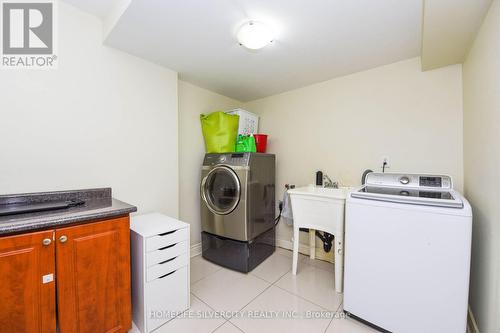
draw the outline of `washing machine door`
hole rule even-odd
[[[238,205],[240,201],[241,187],[240,181],[236,173],[228,166],[221,165],[214,168],[202,179],[201,188],[202,199],[209,210],[215,214],[222,215],[230,214]]]

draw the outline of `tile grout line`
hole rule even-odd
[[[254,297],[247,303],[241,308],[236,311],[240,311],[242,310],[255,299],[263,293],[272,286],[272,283],[261,278],[250,273],[244,274],[246,278],[247,277],[250,276],[255,278],[264,282],[269,285],[265,288],[265,289]],[[191,294],[214,311],[218,311],[214,309],[200,298],[191,292]],[[222,267],[218,270],[210,274],[196,282],[197,283],[202,280],[211,275],[216,273],[225,268],[223,267]],[[231,318],[232,320],[232,316],[228,318],[224,317],[222,318],[226,320],[226,321],[230,321]],[[240,331],[242,330],[237,327]],[[234,327],[235,325],[231,323]]]
[[[242,307],[238,310],[238,312],[241,311],[257,298],[261,295],[267,290],[271,287],[273,286],[273,285],[266,281],[264,282],[267,282],[269,284],[264,290],[254,297]],[[240,328],[235,325],[236,324],[232,324],[235,326],[239,329]],[[232,318],[232,317],[228,319],[229,322]]]
[[[292,268],[279,277],[276,281],[272,283],[269,287],[264,290],[241,309],[238,311],[240,311],[259,296],[272,286],[274,286],[286,292],[291,295],[296,296],[310,303],[319,307],[324,310],[331,312],[335,314],[337,313],[339,309],[343,302],[343,298],[342,300],[336,310],[331,310],[312,301],[300,295],[298,295],[278,286],[276,283],[280,280],[286,275],[291,272]],[[303,263],[309,266],[315,268],[320,269],[324,271],[329,271],[315,266],[307,263]],[[251,275],[260,279],[268,283],[270,283],[270,282],[263,279],[255,275],[251,274]],[[277,254],[290,259],[288,256],[278,253]],[[306,257],[302,259],[304,261],[309,258],[307,257]],[[297,261],[300,262],[300,260]],[[343,293],[342,296],[343,297]]]
[[[240,328],[234,324],[232,323],[228,320],[227,322],[241,332],[245,333],[245,331],[244,331]]]
[[[239,310],[237,311],[241,311],[267,290],[274,286],[283,291],[293,296],[297,297],[310,303],[320,308],[329,312],[333,312],[333,316],[330,320],[324,331],[324,333],[327,331],[334,319],[334,316],[337,314],[338,310],[342,304],[342,300],[339,305],[335,311],[330,310],[303,297],[299,295],[297,295],[276,285],[276,284],[280,279],[292,271],[290,269],[279,277],[276,281],[272,283],[265,289],[251,300],[244,306]],[[227,321],[241,331],[244,332],[244,331],[240,329],[237,325],[232,323],[230,320],[231,318]],[[269,283],[270,282],[263,280],[265,279],[259,278],[262,280]],[[321,269],[318,267],[314,267],[319,269]]]
[[[281,290],[282,290],[293,296],[299,297],[300,298],[327,311],[332,312],[332,311],[309,300],[299,295],[297,295],[286,290],[278,286],[277,283],[286,275],[292,271],[292,268],[285,273],[279,277],[276,281],[272,283],[272,286],[274,286]],[[343,301],[343,298],[338,307],[335,311],[334,314],[330,320],[330,321],[326,327],[324,333],[327,331],[334,319],[334,317],[338,312],[338,311],[342,305]],[[310,264],[306,263],[304,264],[308,265]],[[317,267],[315,268],[322,269],[318,267]]]
[[[329,328],[332,324],[335,319],[336,319],[335,316],[336,315],[340,312],[339,311],[343,304],[343,298],[342,296],[342,300],[334,314],[334,315],[330,321],[324,332],[325,333],[327,332]]]
[[[241,308],[237,311],[241,311],[242,310],[258,297],[261,295],[272,286],[272,284],[266,281],[268,284],[268,285],[264,290],[254,297],[247,303]]]
[[[251,275],[269,284],[264,290],[253,298],[239,310],[237,311],[241,311],[258,297],[264,293],[264,292],[270,288],[270,287],[275,286],[275,283],[280,280],[280,279],[291,271],[291,269],[286,272],[278,277],[275,282],[270,282],[253,274],[249,273],[249,275]],[[282,257],[287,257],[287,256],[277,253],[279,255],[284,256]]]
[[[283,277],[290,272],[291,272],[291,269],[287,271],[281,275],[273,282],[266,280],[265,279],[253,274],[249,274],[252,275],[254,277],[255,277],[269,284],[273,285]]]
[[[273,285],[282,290],[290,294],[298,297],[315,305],[327,311],[333,312],[330,310],[302,296],[289,291],[281,287],[276,284],[282,278],[291,271],[291,269],[288,271],[274,282]],[[320,269],[324,271],[329,271],[325,269],[323,269],[314,265],[309,264],[306,262],[303,263],[307,265],[314,268]],[[342,295],[342,299],[339,305],[336,309],[334,313],[336,314],[340,308],[343,303],[343,292]],[[309,259],[307,255],[302,261]],[[298,260],[299,263],[302,260]],[[283,256],[287,257],[284,255],[283,255]]]
[[[317,306],[325,310],[330,311],[330,310],[305,298],[300,295],[297,295],[277,285],[278,281],[279,281],[286,275],[292,271],[292,269],[291,269],[277,279],[272,285],[294,296],[296,296]],[[337,308],[336,312],[338,310]]]
[[[266,280],[258,276],[253,273],[248,273],[248,274],[258,278],[268,283],[273,284],[276,282],[289,272],[291,271],[291,267],[289,270],[282,275],[280,275],[276,281],[272,282]],[[291,259],[288,256],[275,251],[272,255],[276,254],[284,258]]]
[[[204,304],[212,310],[215,311],[217,311],[213,308],[199,297],[194,294],[191,292],[190,294],[195,298],[200,301],[200,302]]]
[[[331,325],[333,321],[335,318],[335,316],[342,305],[343,301],[341,302],[335,311],[330,310],[303,297],[299,295],[297,295],[287,290],[282,288],[277,285],[274,286],[285,292],[293,296],[295,296],[312,304],[321,308],[322,309],[331,313],[333,312],[333,315],[325,329],[324,332],[325,333]]]
[[[331,325],[333,321],[334,318],[332,318],[329,323],[325,329],[323,333],[326,333]]]
[[[325,311],[337,313],[338,309],[342,303],[342,301],[339,305],[336,309],[337,310],[331,310],[310,300],[302,296],[289,291],[277,285],[273,285],[276,287],[283,291],[284,291],[291,295],[295,296],[312,304],[319,307]]]
[[[251,276],[256,278],[269,284],[272,284],[272,282],[265,280],[265,279],[258,276],[252,273],[248,273],[248,276]]]
[[[219,269],[211,273],[210,273],[203,277],[195,281],[191,281],[191,286],[198,283],[199,282],[203,280],[209,276],[210,276],[216,273],[222,269],[223,268]]]
[[[208,307],[211,311],[217,312],[219,311],[215,309],[207,303],[197,296],[193,294],[192,293],[193,297],[197,298],[197,299]],[[229,319],[223,316],[220,318],[224,320],[224,322],[216,328],[213,332],[219,328],[227,322],[228,322],[230,318]]]
[[[277,280],[273,282],[272,285],[276,285],[276,283],[280,280],[286,275],[292,271],[292,269],[289,270],[282,275],[277,278],[279,279],[275,279]]]
[[[213,330],[209,333],[213,333],[215,332],[229,321],[227,319],[223,322]]]
[[[236,327],[238,330],[244,333],[246,333],[240,329],[241,328],[235,326],[234,324],[230,323],[229,319],[222,317],[221,319],[225,320],[218,326],[213,330],[210,332],[212,333],[216,331],[220,328],[227,323],[231,324],[231,325]],[[201,303],[205,304],[210,310],[217,312],[217,311],[204,301],[202,299],[191,293],[192,294],[194,298],[198,299]],[[189,311],[188,309],[187,311]]]
[[[206,261],[213,265],[218,267],[216,270],[210,273],[195,281],[191,281],[191,286],[201,281],[207,277],[216,273],[224,268],[224,267],[219,266],[208,261]],[[189,259],[192,260],[195,258],[200,258],[203,260],[207,260],[199,255]],[[191,261],[190,263],[190,268],[191,266]]]

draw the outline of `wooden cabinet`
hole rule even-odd
[[[127,332],[131,327],[130,259],[129,219],[127,217],[113,220],[65,228],[56,230],[57,292],[59,326],[61,333],[92,332],[100,333],[113,332]]]
[[[0,332],[39,332],[43,333],[56,332],[56,310],[54,274],[55,270],[55,251],[53,243],[53,231],[44,231],[24,235],[12,236],[0,238]]]
[[[127,332],[131,327],[130,260],[129,216],[23,235],[0,238],[0,317],[0,332],[12,332],[41,333],[56,332],[56,289],[57,291],[57,319],[60,333],[104,333],[111,332],[118,333]]]

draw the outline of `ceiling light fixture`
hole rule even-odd
[[[237,38],[239,43],[249,49],[255,50],[260,49],[264,47],[273,41],[274,37],[273,31],[269,27],[263,23],[258,21],[249,21],[242,25],[239,29],[237,33]]]

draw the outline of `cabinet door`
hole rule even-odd
[[[55,271],[55,247],[53,243],[54,231],[45,231],[21,235],[4,237],[0,238],[0,331],[4,332],[51,333],[56,331],[55,300],[56,302],[54,275]]]
[[[91,333],[126,332],[132,327],[131,318],[130,267],[130,244],[129,217],[122,217],[99,222],[60,229],[56,230],[57,292],[59,329],[61,333]]]

